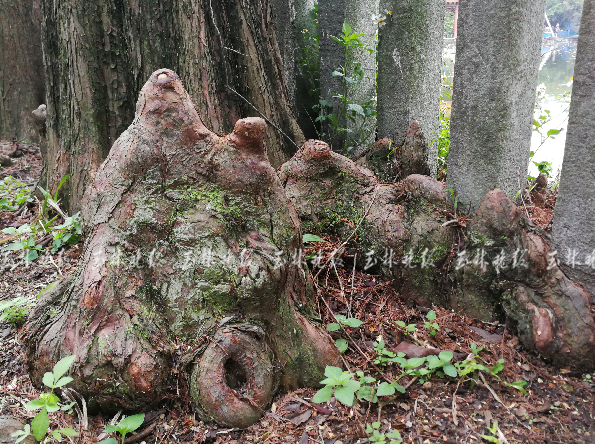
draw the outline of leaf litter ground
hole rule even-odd
[[[316,278],[316,307],[322,324],[326,326],[336,321],[334,315],[356,318],[364,322],[359,328],[346,327],[330,334],[336,339],[346,339],[349,347],[343,355],[343,369],[353,372],[359,370],[379,381],[393,381],[399,374],[396,364],[373,363],[377,355],[373,344],[383,340],[388,351],[406,350],[409,356],[423,356],[430,349],[453,351],[454,360],[462,361],[470,355],[472,342],[485,349],[480,353],[483,365],[490,368],[504,358],[504,368],[498,375],[500,380],[485,372],[466,378],[441,378],[435,375],[423,382],[413,377],[403,378],[398,382],[407,387],[406,393],[380,398],[380,403],[359,402],[350,408],[332,398],[321,406],[310,401],[317,390],[305,389],[279,394],[258,423],[244,430],[224,428],[200,422],[191,410],[186,381],[179,375],[174,375],[169,397],[155,410],[147,413],[144,424],[125,442],[168,443],[245,443],[352,444],[369,442],[365,425],[379,420],[381,431],[399,430],[404,443],[483,443],[482,435],[494,436],[486,428],[498,430],[494,438],[502,443],[595,443],[595,386],[589,376],[551,367],[523,349],[513,329],[505,324],[488,324],[439,307],[421,307],[402,299],[389,283],[355,268],[310,268]],[[81,243],[52,255],[47,253],[27,266],[14,253],[10,261],[0,264],[0,302],[19,296],[31,298],[50,283],[75,271],[82,249]],[[8,323],[0,323],[0,415],[11,415],[30,423],[34,415],[23,406],[41,393],[31,382],[24,368],[24,349],[19,339],[19,329]],[[51,416],[52,428],[73,427],[81,434],[71,442],[94,443],[105,437],[104,430],[112,418],[97,416],[88,418],[88,427],[84,430],[76,413],[57,412]],[[32,149],[10,167],[0,169],[0,180],[7,175],[19,178],[33,188],[41,168],[40,155]],[[545,199],[527,199],[526,211],[535,223],[547,230],[551,225],[555,194],[549,189]],[[20,211],[0,212],[0,229],[10,226],[17,227],[32,220],[38,208],[33,202]],[[325,237],[326,242],[312,242],[305,254],[319,252],[323,265],[340,243],[338,239]],[[424,326],[429,310],[434,310],[439,327],[434,337]],[[527,395],[505,384],[525,380]],[[394,321],[417,325],[407,334]]]

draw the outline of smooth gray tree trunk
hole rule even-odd
[[[448,167],[447,189],[453,189],[461,208],[473,213],[489,190],[499,188],[511,199],[525,186],[527,175],[527,162],[529,158],[534,104],[540,54],[540,46],[545,5],[543,0],[504,0],[496,2],[477,0],[467,0],[460,3],[459,24],[457,42]]]
[[[564,157],[554,218],[552,235],[563,270],[572,278],[581,283],[591,294],[595,295],[595,121],[595,0],[586,0],[584,4],[574,72],[574,77]]]
[[[444,26],[445,0],[381,0],[380,11],[387,15],[379,30],[378,57],[378,138],[389,137],[397,147],[402,144],[407,130],[413,120],[417,120],[430,145],[428,161],[432,174],[436,174],[438,146],[437,141],[439,120],[441,60]],[[391,11],[392,15],[385,12]]]

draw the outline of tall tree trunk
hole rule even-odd
[[[41,44],[41,14],[39,1],[18,1],[0,0],[0,138],[34,141],[38,141],[38,124],[32,119],[31,112],[44,102],[44,79]]]
[[[445,4],[444,0],[422,0],[411,2],[400,0],[381,0],[380,9],[386,15],[379,30],[378,59],[378,138],[389,137],[396,146],[401,146],[413,119],[418,122],[428,142],[436,140],[439,126],[439,105],[440,69],[443,39]],[[428,158],[429,169],[435,176],[437,165],[438,143],[430,143]]]
[[[146,0],[119,2],[108,0],[95,4],[74,0],[44,0],[44,60],[47,72],[48,108],[48,153],[42,180],[49,189],[54,191],[60,178],[69,172],[73,176],[65,192],[64,200],[71,213],[79,209],[82,194],[116,138],[132,120],[135,100],[144,81],[156,68],[169,67],[179,72],[204,121],[218,133],[229,133],[239,118],[249,116],[264,116],[268,121],[265,140],[271,164],[278,166],[292,155],[303,141],[303,136],[291,111],[280,54],[272,24],[269,0],[261,0],[247,8],[238,0],[225,0],[212,9],[210,0],[167,0],[157,3]]]
[[[460,14],[456,53],[456,67],[452,109],[447,189],[453,189],[457,196],[460,207],[474,213],[488,191],[499,187],[512,200],[526,182],[532,127],[531,123],[534,109],[545,1],[505,0],[497,2],[486,2],[482,0],[467,0],[460,3]]]
[[[594,215],[595,201],[595,129],[594,123],[595,117],[595,0],[586,0],[584,4],[577,52],[565,150],[552,234],[563,269],[570,277],[581,282],[591,295],[595,295],[595,219]]]
[[[44,160],[41,183],[53,193],[62,177],[71,173],[71,178],[62,189],[63,206],[71,212],[79,210],[84,191],[118,135],[127,127],[133,118],[135,86],[132,67],[133,60],[128,56],[128,45],[124,29],[124,9],[121,3],[109,0],[97,3],[72,0],[43,0],[43,35],[42,39],[46,77],[47,103],[47,151]]]

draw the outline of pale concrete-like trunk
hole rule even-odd
[[[593,166],[595,162],[595,83],[595,1],[586,0],[584,4],[577,52],[566,142],[558,196],[556,204],[552,235],[557,248],[557,253],[563,268],[567,274],[583,284],[591,294],[595,296],[595,170]]]
[[[498,187],[511,199],[525,186],[527,175],[527,162],[529,158],[534,104],[540,54],[539,50],[543,25],[544,1],[507,0],[496,2],[487,2],[480,0],[468,0],[460,4],[459,26],[457,42],[448,167],[447,189],[453,189],[459,203],[459,207],[474,213],[487,192]]]
[[[440,73],[445,9],[445,0],[422,0],[416,1],[394,0],[380,0],[380,11],[386,15],[384,24],[379,28],[378,59],[378,138],[389,137],[394,145],[400,147],[413,120],[418,122],[426,138],[429,142],[428,163],[431,174],[436,175],[438,147],[436,141],[439,127]]]

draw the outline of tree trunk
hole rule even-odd
[[[156,68],[169,67],[178,71],[185,82],[202,118],[219,134],[230,132],[239,117],[263,116],[270,122],[266,130],[265,141],[269,158],[274,166],[278,166],[292,155],[303,141],[303,137],[292,113],[283,74],[283,67],[272,24],[270,8],[267,0],[262,0],[247,8],[238,0],[225,0],[212,9],[210,0],[168,0],[156,3],[143,0],[121,3],[108,0],[99,4],[88,4],[79,0],[44,0],[44,48],[48,97],[48,148],[42,181],[52,192],[65,174],[73,174],[68,187],[64,187],[63,201],[72,213],[79,209],[83,193],[116,138],[131,121],[134,114],[134,102],[144,81]]]
[[[460,3],[460,14],[456,53],[456,72],[454,83],[448,163],[447,189],[453,189],[460,207],[471,213],[475,212],[488,190],[500,188],[509,198],[514,199],[517,192],[524,189],[527,177],[527,163],[529,158],[534,105],[540,55],[540,46],[543,24],[544,0],[529,2],[522,0],[507,0],[496,2],[486,2],[482,0],[468,0]]]
[[[47,151],[43,156],[43,167],[41,184],[53,194],[62,178],[67,174],[71,174],[61,193],[64,208],[71,212],[78,212],[84,191],[118,135],[128,126],[133,117],[135,86],[131,73],[133,61],[128,56],[128,43],[123,31],[125,11],[121,3],[108,0],[100,3],[71,0],[42,0],[43,34],[42,39],[46,77],[47,103]]]
[[[440,69],[443,39],[445,4],[444,0],[422,0],[411,2],[399,0],[381,0],[380,9],[385,15],[379,29],[378,58],[378,138],[389,137],[396,146],[400,147],[412,122],[416,120],[429,143],[429,151],[426,155],[429,169],[432,175],[436,175],[438,147],[435,141],[438,135],[440,94]]]
[[[316,385],[322,379],[325,365],[335,365],[340,359],[332,338],[305,318],[312,309],[305,271],[300,261],[292,261],[292,255],[301,248],[301,225],[267,157],[264,144],[266,123],[260,118],[239,119],[231,135],[220,137],[205,127],[175,72],[163,69],[154,72],[140,93],[134,122],[117,140],[84,196],[82,214],[87,240],[78,273],[46,289],[26,327],[27,359],[31,378],[39,385],[45,372],[61,357],[76,354],[73,387],[86,398],[91,410],[144,409],[165,397],[174,369],[189,378],[192,399],[201,417],[234,427],[247,427],[259,419],[279,385],[287,389]]]
[[[575,66],[567,136],[559,190],[556,204],[552,235],[565,272],[583,285],[591,294],[595,296],[595,219],[594,215],[595,201],[595,130],[593,123],[595,115],[595,2],[587,0],[584,4]]]
[[[0,5],[0,138],[23,140],[39,142],[40,126],[32,117],[30,113],[41,104],[45,103],[44,78],[41,45],[41,14],[39,0],[29,2],[1,0]]]

